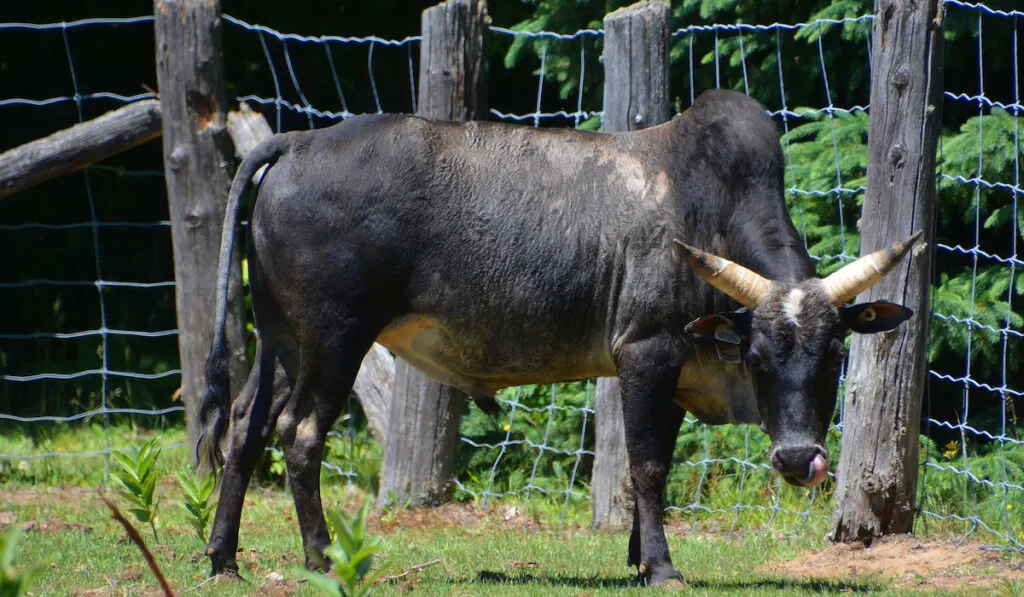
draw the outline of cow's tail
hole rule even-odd
[[[229,349],[226,336],[226,325],[228,306],[228,290],[232,258],[242,198],[249,188],[253,177],[262,165],[272,166],[288,147],[289,135],[277,135],[261,143],[248,154],[237,170],[230,189],[223,223],[217,275],[216,298],[217,310],[213,342],[206,363],[206,385],[198,414],[200,433],[195,449],[195,459],[198,470],[208,470],[219,467],[224,463],[219,443],[227,429],[231,404],[229,370]]]

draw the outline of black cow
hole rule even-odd
[[[217,333],[209,359],[201,458],[217,460],[230,409],[230,430],[220,498],[207,551],[214,573],[238,570],[235,557],[243,498],[255,462],[276,423],[284,449],[308,566],[320,566],[329,537],[320,499],[319,472],[325,436],[342,409],[364,354],[375,340],[438,381],[457,387],[487,405],[499,388],[607,376],[620,377],[628,458],[637,502],[627,562],[652,584],[681,579],[671,562],[662,522],[662,499],[677,432],[687,409],[709,423],[759,422],[772,439],[771,463],[790,484],[809,486],[822,482],[829,470],[824,438],[834,407],[844,333],[889,331],[912,314],[908,309],[887,303],[843,306],[895,264],[911,242],[865,257],[821,281],[791,221],[783,197],[783,159],[775,126],[758,103],[734,92],[718,91],[703,94],[688,112],[668,123],[637,132],[610,134],[520,127],[484,122],[448,123],[394,115],[361,116],[324,130],[280,134],[259,145],[241,164],[231,188],[220,254]],[[226,287],[241,197],[262,165],[267,165],[252,209],[248,258],[253,308],[260,335],[255,366],[232,408],[227,388]],[[275,395],[272,388],[276,362],[282,365],[292,392]]]

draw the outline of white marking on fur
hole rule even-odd
[[[802,302],[805,296],[805,292],[799,288],[794,288],[789,293],[783,303],[783,310],[790,320],[796,327],[800,327],[799,316],[802,310]]]
[[[314,418],[311,416],[301,420],[297,426],[295,436],[297,440],[303,441],[316,442],[319,438],[318,427]]]
[[[647,182],[643,166],[641,162],[628,156],[616,156],[614,164],[616,174],[625,185],[628,192],[636,196],[640,196],[646,190]],[[654,198],[657,202],[661,197],[655,196]]]

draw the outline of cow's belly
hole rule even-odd
[[[490,395],[502,388],[527,384],[544,384],[615,375],[614,365],[604,346],[567,346],[545,347],[543,354],[538,354],[538,346],[530,344],[530,339],[525,336],[509,340],[523,346],[511,346],[504,339],[500,348],[488,346],[470,334],[451,333],[441,322],[429,316],[411,315],[392,322],[375,340],[434,380],[457,388],[471,395],[481,396]],[[494,354],[521,356],[494,359]]]
[[[467,334],[461,336],[449,333],[439,321],[428,316],[411,315],[392,322],[377,338],[377,342],[434,380],[457,388],[471,395],[488,397],[501,388],[527,384],[544,384],[600,377],[614,377],[616,372],[610,356],[602,347],[557,347],[538,356],[536,345],[502,346],[500,352],[482,345]],[[683,364],[674,401],[707,424],[759,423],[755,388],[750,370],[744,363],[734,364],[719,359],[713,347],[700,347],[694,358]],[[531,358],[492,360],[491,352],[522,354]],[[522,342],[529,343],[529,338],[522,338]]]

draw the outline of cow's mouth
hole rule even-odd
[[[827,453],[820,447],[816,446],[808,449],[773,450],[772,463],[786,482],[796,487],[813,487],[819,485],[827,478],[829,467]],[[792,458],[793,452],[804,452],[805,457],[797,459]],[[780,454],[788,453],[789,457]]]
[[[805,487],[812,487],[820,484],[827,478],[828,470],[828,463],[822,455],[816,454],[814,458],[809,464],[807,474],[801,477],[793,476],[784,478],[793,485]]]

